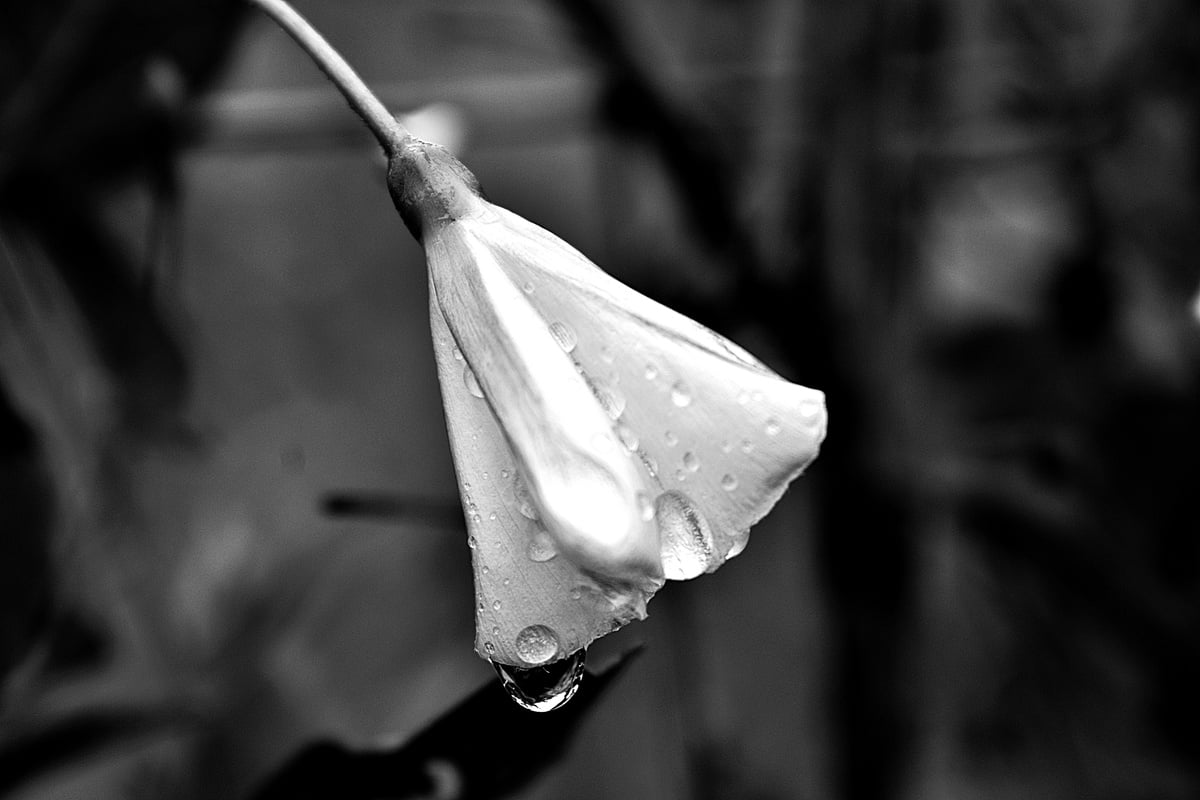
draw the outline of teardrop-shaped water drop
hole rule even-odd
[[[572,328],[565,323],[557,321],[550,324],[550,331],[555,340],[564,352],[571,353],[575,348],[577,344],[577,338],[575,333]]]
[[[665,578],[677,580],[687,580],[704,573],[715,560],[713,536],[706,518],[686,494],[678,491],[667,491],[656,499],[656,514],[660,535],[660,551]]]
[[[463,375],[465,386],[470,394],[475,397],[482,399],[484,394],[474,373],[469,366],[465,366]]]
[[[567,657],[544,665],[525,668],[493,662],[493,666],[509,696],[521,707],[534,712],[546,712],[564,706],[574,695],[583,681],[586,649],[581,649]]]

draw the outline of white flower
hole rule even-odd
[[[425,248],[430,273],[432,330],[447,422],[473,550],[477,608],[477,652],[497,662],[528,666],[559,659],[646,612],[645,603],[666,579],[686,579],[714,570],[745,547],[749,528],[766,513],[815,455],[827,429],[823,393],[787,382],[725,338],[620,284],[551,233],[481,198],[471,173],[440,148],[415,142],[392,161],[388,177],[397,206]]]

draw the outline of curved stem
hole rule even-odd
[[[412,136],[408,130],[394,117],[345,60],[304,17],[294,10],[286,0],[247,0],[263,11],[277,23],[308,53],[344,96],[353,110],[362,118],[388,156],[394,156]]]

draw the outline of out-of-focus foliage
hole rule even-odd
[[[833,425],[821,458],[738,559],[715,576],[662,593],[640,631],[647,653],[596,707],[570,756],[524,791],[528,796],[749,798],[1192,797],[1198,793],[1200,558],[1192,488],[1200,468],[1200,325],[1192,309],[1200,278],[1200,11],[1184,0],[892,0],[857,4],[823,0],[525,0],[299,5],[397,109],[449,102],[470,164],[495,200],[558,232],[622,279],[746,344],[787,375],[826,391]],[[0,6],[0,781],[30,797],[244,797],[308,741],[329,739],[346,752],[392,752],[490,674],[470,653],[470,578],[430,359],[421,258],[395,218],[365,136],[302,53],[236,4],[63,0]]]

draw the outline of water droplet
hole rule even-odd
[[[455,360],[459,361],[463,361],[464,357],[462,353],[458,347],[453,347],[453,356]]]
[[[540,519],[532,496],[524,481],[518,476],[514,489],[519,511],[524,517],[533,520]]]
[[[535,562],[544,562],[553,559],[557,554],[557,550],[553,539],[547,531],[543,530],[538,530],[533,534],[528,545],[527,554],[530,559]]]
[[[767,419],[764,430],[768,436],[775,436],[779,434],[781,430],[781,426],[778,420],[774,418]]]
[[[492,609],[495,611],[500,611],[502,606],[501,601],[496,599],[492,604]]]
[[[611,349],[607,345],[602,347],[600,354],[601,359],[608,364],[613,364],[615,357]]]
[[[510,472],[506,469],[501,471],[501,477],[504,479],[508,479],[510,476]]]
[[[692,394],[690,388],[682,381],[678,381],[671,387],[671,398],[673,403],[678,407],[684,407],[689,406],[692,402]]]
[[[687,477],[687,472],[682,469],[677,469],[675,475],[678,481],[685,481]]]
[[[747,454],[753,451],[754,447],[753,443],[750,440],[746,439],[741,442],[740,448],[742,453]]]
[[[497,513],[495,512],[491,512],[489,516],[489,520],[492,521],[496,521],[498,517]]]
[[[482,478],[485,480],[491,479],[490,478],[489,472],[485,471],[483,472],[482,473]]]
[[[473,550],[476,549],[478,544],[475,536],[470,536],[468,539],[468,547]]]
[[[736,477],[731,474],[725,474],[721,480],[721,485],[724,490],[728,491],[732,491],[736,489],[738,485]]]
[[[654,506],[649,496],[643,492],[638,492],[636,498],[639,505],[640,514],[643,521],[649,522],[654,518],[655,512]]]
[[[679,438],[673,431],[667,430],[664,435],[665,440],[668,446],[673,447],[679,443]]]
[[[489,566],[485,565],[481,567],[481,572],[484,576],[485,575],[489,574],[490,570]]]
[[[622,425],[617,425],[615,429],[618,437],[624,446],[631,452],[636,451],[640,443],[637,436],[628,426]]]
[[[523,291],[527,294],[532,294],[534,291],[534,285],[530,282],[525,282],[522,287]]]
[[[567,324],[560,322],[555,322],[550,324],[550,332],[563,351],[570,354],[575,348],[577,344],[577,338],[575,332]]]
[[[722,440],[720,447],[723,453],[728,453],[732,452],[733,447],[733,443],[728,440]]]
[[[484,394],[473,372],[468,365],[464,369],[463,379],[469,393],[476,398],[483,398]]]
[[[657,366],[649,362],[645,367],[644,373],[645,379],[653,381],[658,377],[659,373]]]
[[[594,395],[604,411],[611,420],[615,421],[624,413],[626,406],[626,399],[621,392],[599,380],[594,380],[589,378],[588,383]]]
[[[502,582],[504,586],[509,586],[511,583],[511,579],[509,578],[505,578]]]
[[[464,481],[463,485],[465,490],[470,490],[471,486],[470,482],[468,482]]]
[[[726,555],[727,560],[733,558],[742,553],[748,544],[749,531],[742,531],[737,539],[735,539],[730,549]]]
[[[571,589],[570,595],[573,600],[580,600],[582,596],[583,592],[581,587],[577,586]]]
[[[485,609],[485,605],[481,600],[478,604],[478,611],[482,613]]]
[[[524,709],[539,712],[546,712],[561,707],[573,697],[583,680],[586,649],[581,649],[563,659],[539,666],[524,668],[493,662],[502,684],[512,699]]]
[[[684,580],[696,577],[706,571],[715,560],[712,534],[707,521],[702,513],[686,495],[677,491],[668,491],[657,497],[656,512],[660,534],[660,549],[665,577],[677,580]]]
[[[693,473],[699,470],[700,466],[700,462],[697,456],[693,453],[689,451],[684,454],[683,459],[683,465],[686,470]]]
[[[495,646],[492,642],[488,641],[484,645],[485,649],[488,654],[494,654],[495,650]]]
[[[499,637],[500,633],[500,630],[498,626],[494,626],[492,629],[492,633],[494,637]]]
[[[554,630],[544,625],[525,626],[518,634],[515,640],[515,646],[518,656],[527,664],[532,666],[543,664],[555,658],[560,648],[560,641]]]

